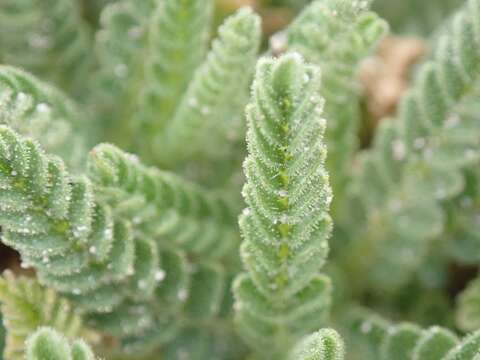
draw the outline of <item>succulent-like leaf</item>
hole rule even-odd
[[[144,233],[153,238],[158,238],[160,247],[170,247],[174,245],[188,252],[208,258],[233,256],[238,242],[233,213],[229,204],[219,197],[211,194],[192,183],[188,182],[173,174],[144,166],[132,155],[123,152],[112,145],[102,144],[93,149],[89,158],[89,174],[98,186],[99,191],[107,202],[119,213],[128,215],[128,219],[133,219],[137,228],[142,229]]]
[[[438,326],[433,326],[427,329],[422,329],[417,325],[409,323],[403,323],[396,325],[389,325],[382,319],[375,315],[364,313],[357,318],[359,319],[363,316],[362,326],[357,327],[358,334],[366,340],[372,347],[377,349],[373,353],[375,358],[384,359],[425,360],[473,360],[475,355],[480,352],[480,342],[478,332],[467,336],[463,339],[459,340],[457,336],[449,330]],[[377,326],[371,324],[379,324],[379,321],[384,323],[381,332],[376,331]],[[375,330],[375,337],[371,338],[372,330]]]
[[[0,58],[2,62],[22,67],[42,78],[46,78],[52,81],[62,88],[70,91],[77,92],[82,88],[82,83],[91,64],[90,54],[92,47],[92,41],[89,27],[82,19],[78,2],[73,0],[46,0],[42,1],[28,0],[5,0],[0,3]]]
[[[439,37],[437,49],[432,59],[420,68],[413,85],[400,104],[398,118],[394,124],[386,120],[378,132],[373,148],[367,151],[362,160],[362,173],[354,183],[354,193],[363,203],[366,220],[365,238],[362,244],[355,242],[352,259],[367,256],[372,260],[381,271],[373,271],[369,282],[384,285],[393,291],[406,282],[421,264],[427,253],[430,240],[441,233],[444,221],[444,215],[440,205],[444,201],[460,193],[464,187],[463,168],[479,160],[478,120],[459,117],[462,106],[475,94],[475,84],[478,80],[479,46],[480,33],[477,21],[480,10],[480,0],[468,0],[449,23],[449,30]],[[384,274],[398,274],[393,278]],[[352,231],[358,239],[358,231]],[[366,247],[371,249],[365,254]]]
[[[72,178],[68,173],[59,159],[46,155],[36,142],[23,138],[3,125],[0,129],[0,170],[2,202],[0,206],[0,223],[2,227],[2,241],[21,252],[23,264],[35,267],[41,282],[59,290],[73,300],[79,308],[95,312],[110,311],[125,299],[143,299],[153,296],[155,274],[158,268],[157,248],[150,240],[134,239],[131,224],[126,220],[113,221],[110,208],[97,202],[92,192],[90,181],[84,177]]]
[[[63,337],[60,333],[51,328],[45,327],[41,327],[29,337],[26,343],[27,352],[26,355],[26,360],[95,360],[96,358],[88,345],[83,340],[77,340],[70,345],[67,339]]]
[[[249,8],[243,8],[227,19],[219,29],[219,34],[217,39],[213,41],[212,48],[205,61],[196,71],[175,113],[162,134],[155,141],[157,153],[161,156],[160,162],[169,166],[174,166],[178,162],[184,162],[192,157],[197,156],[199,152],[214,158],[223,153],[218,150],[228,144],[227,131],[234,131],[240,128],[242,110],[247,100],[249,80],[252,75],[260,41],[260,18]]]
[[[286,48],[291,51],[297,51],[305,57],[307,61],[319,65],[322,70],[322,84],[321,92],[325,100],[325,116],[329,121],[325,136],[329,152],[327,167],[330,173],[335,175],[332,184],[336,198],[343,195],[347,181],[351,174],[351,165],[353,154],[358,149],[357,136],[360,120],[360,87],[356,77],[358,68],[362,60],[367,57],[387,29],[387,24],[374,13],[368,11],[369,1],[333,0],[317,0],[305,8],[290,27],[286,30],[286,34],[279,33],[278,37],[286,36]]]
[[[288,54],[275,61],[267,58],[259,61],[252,91],[251,101],[247,108],[248,131],[247,138],[249,153],[244,165],[247,180],[243,192],[248,207],[240,217],[240,225],[243,236],[242,255],[248,274],[238,277],[234,287],[236,302],[238,327],[246,340],[265,356],[275,358],[300,337],[318,328],[329,303],[330,283],[325,277],[319,275],[318,271],[325,261],[328,250],[327,240],[331,230],[331,220],[327,212],[332,196],[324,164],[326,153],[323,137],[326,121],[322,116],[323,99],[319,95],[319,72],[317,68],[306,64],[299,54]]]
[[[73,338],[79,335],[82,325],[82,321],[80,317],[75,314],[73,306],[65,299],[61,298],[54,290],[50,289],[44,288],[33,279],[22,277],[15,277],[12,272],[6,271],[0,279],[0,307],[6,331],[6,345],[4,353],[4,358],[14,360],[24,359],[25,355],[25,339],[40,326],[50,326],[61,332],[65,336],[69,338]]]
[[[293,360],[343,360],[345,356],[344,344],[342,339],[335,330],[327,329],[323,329],[311,335],[310,335],[301,341],[296,347],[292,353],[290,358]]]
[[[94,81],[93,101],[109,129],[116,132],[117,140],[127,143],[132,141],[126,137],[133,128],[139,128],[144,141],[138,144],[150,156],[151,138],[162,129],[170,118],[195,69],[202,61],[207,48],[213,4],[212,0],[194,1],[189,0],[145,1],[123,0],[108,5],[101,14],[101,29],[97,36],[97,50],[101,64],[98,76],[98,81]],[[100,92],[94,91],[99,86]]]
[[[25,136],[32,137],[41,143],[44,148],[53,153],[63,157],[67,164],[76,170],[80,165],[86,151],[84,135],[90,125],[85,121],[81,122],[80,112],[75,104],[68,98],[55,88],[38,80],[24,71],[8,66],[0,66],[0,124],[7,125]]]

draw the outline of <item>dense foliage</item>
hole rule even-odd
[[[93,360],[97,359],[238,360],[480,360],[480,277],[476,278],[480,257],[480,29],[480,0],[315,0],[311,1],[147,0],[1,0],[0,9],[0,241],[18,253],[19,263],[10,263],[0,279],[0,349],[5,360]],[[370,110],[384,97],[392,109],[379,116]],[[399,64],[421,46],[423,57],[413,56],[404,69]],[[405,84],[392,101],[394,82]]]

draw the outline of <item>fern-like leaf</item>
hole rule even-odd
[[[422,329],[417,325],[409,323],[403,323],[396,325],[391,325],[384,322],[382,326],[383,331],[377,332],[379,321],[373,317],[373,323],[370,319],[370,315],[363,313],[364,318],[360,326],[357,330],[363,337],[367,338],[371,345],[376,350],[373,357],[383,360],[391,360],[395,359],[400,360],[474,360],[476,356],[480,353],[480,334],[478,331],[460,339],[449,330],[438,326],[433,326],[427,329]],[[377,334],[371,337],[372,330]]]
[[[184,322],[204,321],[218,316],[226,285],[225,269],[217,262],[224,259],[229,268],[237,268],[237,263],[235,250],[238,243],[238,237],[235,230],[233,212],[228,204],[219,197],[212,195],[193,184],[183,180],[173,174],[146,167],[134,156],[123,152],[112,145],[102,144],[94,148],[90,154],[88,168],[90,177],[96,185],[98,197],[115,209],[116,217],[134,218],[135,231],[158,240],[162,272],[155,275],[162,277],[162,281],[155,291],[155,305],[126,303],[110,313],[101,316],[97,315],[90,317],[93,325],[121,337],[126,349],[131,353],[156,345],[170,342],[175,334],[185,326]],[[184,253],[199,259],[193,265]],[[135,314],[142,309],[140,317]],[[194,270],[188,270],[193,266]]]
[[[220,149],[228,143],[226,135],[228,130],[233,131],[239,128],[242,110],[246,102],[248,91],[248,86],[255,61],[260,41],[260,19],[248,8],[243,8],[229,18],[225,22],[219,29],[219,37],[212,43],[212,48],[205,61],[195,73],[175,113],[162,134],[155,141],[156,151],[161,157],[160,162],[169,166],[173,166],[192,157],[197,156],[199,152],[214,158],[221,155]]]
[[[212,10],[212,1],[176,0],[166,1],[157,8],[151,21],[150,28],[149,48],[156,50],[150,58],[150,62],[147,68],[147,76],[156,80],[148,84],[142,99],[143,104],[142,109],[146,113],[143,119],[148,130],[142,129],[144,134],[157,134],[165,125],[173,114],[195,70],[202,62],[206,52],[209,35],[209,27]]]
[[[334,330],[328,329],[323,329],[307,337],[298,344],[290,356],[291,360],[343,360],[345,355],[343,340]]]
[[[65,169],[63,163],[57,158],[46,155],[35,142],[22,138],[7,127],[1,126],[0,131],[0,174],[2,199],[0,217],[2,229],[2,241],[20,252],[24,263],[35,267],[41,282],[59,290],[73,300],[80,309],[96,312],[110,311],[126,299],[143,300],[151,297],[155,288],[155,274],[159,267],[157,248],[151,240],[134,237],[131,224],[126,220],[113,221],[110,208],[95,201],[90,181],[84,177],[72,178]]]
[[[248,130],[247,138],[249,153],[244,165],[247,180],[243,192],[248,207],[240,218],[240,225],[243,236],[242,255],[248,274],[238,277],[234,287],[237,312],[237,323],[240,331],[251,345],[272,357],[279,356],[299,337],[318,328],[329,303],[330,282],[318,273],[328,253],[327,241],[332,227],[328,209],[332,196],[324,163],[326,156],[326,150],[323,139],[326,122],[322,117],[323,100],[319,95],[319,70],[305,63],[299,54],[289,54],[277,60],[263,59],[258,63],[251,102],[247,108]]]
[[[327,160],[327,168],[331,174],[335,174],[332,185],[335,193],[339,196],[343,196],[346,184],[351,173],[350,169],[353,155],[357,148],[357,138],[360,116],[360,91],[359,84],[356,80],[357,70],[362,60],[367,57],[387,29],[387,24],[374,13],[368,10],[368,1],[335,0],[315,1],[302,12],[284,34],[277,35],[286,37],[286,48],[291,51],[296,51],[303,55],[307,61],[320,66],[323,76],[322,95],[325,99],[325,117],[330,120],[326,133],[326,140],[329,151],[329,156]]]
[[[354,192],[363,204],[363,212],[366,216],[365,238],[361,241],[355,241],[353,255],[348,261],[353,264],[358,259],[367,257],[382,271],[371,271],[370,282],[385,285],[390,289],[396,289],[407,281],[425,258],[430,240],[441,233],[444,221],[444,214],[440,203],[460,193],[464,187],[463,168],[479,160],[479,122],[471,118],[462,119],[458,114],[460,108],[475,94],[474,85],[478,80],[478,48],[480,34],[477,20],[480,13],[480,0],[468,0],[452,20],[449,30],[441,37],[434,58],[420,69],[415,82],[401,103],[397,121],[393,124],[389,121],[385,121],[378,132],[373,149],[366,152],[362,159],[362,172],[354,185]],[[355,229],[351,234],[358,238],[359,229]],[[398,274],[392,279],[391,273]]]
[[[217,196],[212,195],[192,183],[183,180],[173,174],[144,166],[132,155],[123,152],[113,145],[103,144],[94,148],[89,157],[89,174],[98,186],[98,190],[112,207],[135,221],[136,227],[153,238],[158,238],[160,247],[167,247],[175,246],[203,258],[210,258],[232,256],[238,243],[233,213],[228,203]]]
[[[94,360],[96,359],[90,347],[82,340],[76,340],[70,345],[67,339],[63,337],[60,333],[51,328],[45,327],[40,328],[28,338],[26,345],[27,349],[26,360]]]
[[[71,304],[66,300],[57,295],[54,290],[43,288],[33,279],[22,277],[15,277],[10,271],[6,271],[0,279],[0,307],[6,329],[6,344],[4,355],[6,359],[16,360],[24,359],[25,353],[25,339],[40,326],[50,326],[61,332],[68,338],[73,338],[79,335],[82,328],[82,321],[80,317],[76,315]]]
[[[43,1],[25,0],[6,0],[1,2],[0,7],[0,58],[5,63],[19,66],[26,69],[43,78],[47,78],[62,88],[79,93],[86,74],[90,67],[91,61],[88,55],[91,51],[92,45],[89,27],[81,18],[78,3],[73,0],[47,0]]]
[[[101,65],[98,76],[99,84],[95,82],[94,87],[100,87],[101,92],[93,91],[92,95],[99,98],[93,99],[108,126],[115,130],[118,140],[128,143],[127,133],[120,133],[119,129],[130,130],[135,127],[141,131],[142,137],[148,137],[139,146],[149,151],[151,137],[162,129],[171,116],[195,69],[200,64],[207,49],[213,1],[169,0],[161,2],[145,1],[140,4],[136,1],[122,0],[107,6],[102,13],[101,20],[102,27],[97,36],[97,50]],[[150,152],[144,151],[150,156]]]
[[[82,136],[90,125],[85,122],[81,123],[80,112],[75,104],[59,91],[21,70],[7,66],[0,66],[0,124],[7,125],[22,134],[36,139],[41,142],[42,146],[50,152],[63,157],[73,170],[79,168],[86,149],[85,142]]]

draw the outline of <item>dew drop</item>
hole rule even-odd
[[[147,285],[146,281],[142,280],[141,279],[138,283],[138,288],[142,290],[145,290],[147,286]]]
[[[370,322],[368,321],[364,321],[361,325],[361,329],[360,329],[362,333],[366,334],[370,332],[372,328],[372,326]]]
[[[128,31],[128,35],[133,39],[138,39],[142,36],[143,32],[143,29],[139,26],[133,26],[135,27],[131,27]]]
[[[198,105],[198,100],[195,98],[193,97],[189,99],[188,102],[189,106],[193,107],[197,107]]]
[[[416,138],[414,141],[414,145],[415,149],[419,150],[423,148],[425,146],[426,142],[425,138]]]
[[[288,195],[288,194],[287,190],[283,189],[282,189],[277,192],[278,196],[283,197],[287,197]]]
[[[114,69],[115,75],[122,78],[127,76],[128,72],[128,67],[124,64],[117,64]]]
[[[17,101],[21,102],[26,101],[26,99],[29,97],[23,92],[19,92],[17,95]]]
[[[37,111],[40,113],[48,113],[50,111],[50,107],[45,103],[39,103],[36,107]]]
[[[394,140],[392,144],[392,149],[395,160],[400,161],[404,159],[406,155],[406,148],[404,143],[400,140]]]
[[[187,299],[188,295],[188,293],[186,289],[182,289],[178,292],[177,296],[179,300],[183,302],[184,301]]]
[[[164,270],[160,269],[155,272],[155,280],[159,282],[163,281],[164,280],[166,276],[166,272]]]

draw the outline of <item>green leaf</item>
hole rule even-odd
[[[331,222],[328,211],[332,196],[324,166],[326,151],[323,139],[326,121],[322,117],[323,100],[319,95],[319,72],[316,67],[306,64],[300,55],[295,53],[283,56],[277,60],[266,58],[259,61],[253,86],[251,101],[247,108],[247,118],[248,126],[247,139],[249,154],[244,164],[245,173],[247,180],[242,192],[248,206],[240,217],[240,226],[244,239],[241,250],[243,260],[248,274],[237,278],[234,288],[238,329],[251,346],[266,358],[277,358],[285,354],[288,347],[300,337],[320,326],[323,319],[319,314],[325,311],[329,302],[328,281],[317,275],[327,256]]]
[[[345,356],[344,344],[342,339],[334,330],[328,329],[323,329],[305,338],[298,344],[290,357],[293,360],[343,360]]]

